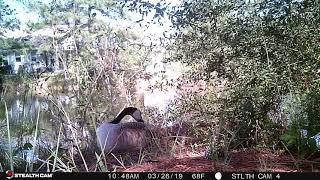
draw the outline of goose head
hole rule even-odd
[[[121,151],[129,151],[134,150],[145,147],[145,142],[146,130],[144,122],[141,115],[141,111],[134,107],[127,107],[120,112],[111,122],[105,122],[97,128],[97,139],[99,148],[106,153]],[[136,122],[119,123],[126,115],[130,115],[134,118]]]
[[[116,124],[120,123],[120,122],[126,115],[130,115],[132,117],[138,122],[144,122],[142,118],[141,111],[135,107],[128,107],[124,109],[116,116],[117,117],[113,119],[110,123],[112,124]]]

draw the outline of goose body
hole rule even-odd
[[[138,150],[145,147],[147,143],[146,134],[147,136],[147,129],[141,116],[141,112],[137,108],[133,107],[128,107],[123,110],[115,119],[110,122],[105,122],[97,128],[97,139],[99,148],[106,153],[116,152],[133,151]],[[119,123],[125,115],[130,115],[138,122]]]

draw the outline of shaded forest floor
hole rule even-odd
[[[147,152],[133,152],[130,154],[127,153],[107,156],[105,162],[108,171],[123,172],[213,172],[221,171],[219,172],[320,172],[320,152],[314,155],[304,159],[298,159],[296,154],[289,153],[284,150],[271,150],[267,148],[257,148],[257,147],[237,149],[230,150],[224,157],[220,157],[216,159],[211,159],[206,156],[206,146],[200,143],[199,138],[192,138],[192,136],[186,133],[181,135],[184,137],[190,137],[185,143],[177,143],[174,149],[170,146],[169,150],[158,153],[152,151],[148,153]],[[97,161],[89,155],[86,159],[88,159],[89,167],[89,171],[101,171],[97,164]],[[177,132],[187,132],[187,128],[185,127]],[[160,144],[160,147],[165,147],[165,144]],[[194,144],[198,144],[199,145],[195,148]],[[172,132],[176,132],[175,128]]]
[[[159,157],[151,161],[138,164],[129,165],[124,167],[118,166],[114,166],[113,171],[122,172],[208,172],[212,171],[231,172],[270,172],[320,172],[320,157],[316,157],[312,160],[299,160],[295,159],[289,154],[264,150],[245,149],[243,150],[235,150],[231,152],[227,158],[223,158],[214,161],[207,158],[203,155],[193,153],[186,151],[170,157],[166,156]],[[113,162],[113,165],[118,163]]]

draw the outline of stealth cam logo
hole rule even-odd
[[[9,170],[7,170],[6,173],[6,178],[8,179],[12,179],[14,175],[13,171]]]

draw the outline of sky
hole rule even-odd
[[[36,22],[38,18],[38,15],[34,12],[28,12],[24,5],[20,2],[16,0],[3,0],[5,4],[9,4],[10,8],[15,10],[17,19],[19,19],[21,23],[20,30],[11,31],[6,33],[6,36],[11,37],[18,37],[22,36],[27,35],[27,33],[23,31],[26,27],[26,23],[30,21],[32,22]],[[165,23],[164,27],[160,27],[159,25],[153,25],[147,30],[149,31],[145,33],[156,35],[154,34],[161,34],[168,28],[169,24]],[[170,3],[174,5],[179,3],[181,1],[179,0],[166,0],[167,3]],[[155,3],[156,3],[164,0],[149,0],[150,2]],[[51,0],[45,0],[41,2],[48,2]],[[119,24],[127,24],[124,22],[119,22]],[[138,14],[137,17],[141,17]]]
[[[17,37],[25,34],[23,31],[24,28],[26,28],[26,23],[29,21],[37,21],[38,16],[36,13],[32,12],[27,12],[26,9],[23,4],[15,0],[3,0],[5,4],[9,5],[11,10],[12,9],[15,10],[16,16],[16,17],[21,23],[20,30],[16,30],[13,32],[7,32],[6,35],[10,37]]]

